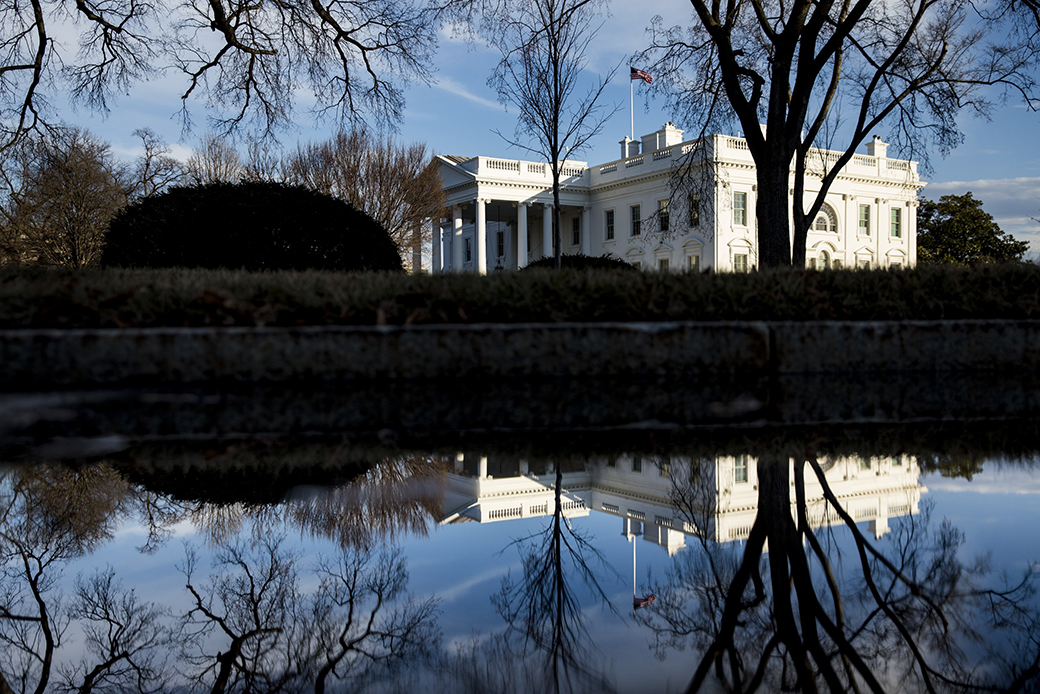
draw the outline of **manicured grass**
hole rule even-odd
[[[973,268],[929,267],[889,271],[768,271],[745,274],[668,274],[610,271],[531,271],[486,276],[460,275],[413,276],[394,274],[307,272],[252,273],[240,271],[96,269],[76,271],[0,267],[0,328],[96,328],[144,326],[255,326],[419,324],[509,322],[723,320],[882,320],[992,318],[1040,318],[1040,267],[1029,263]]]

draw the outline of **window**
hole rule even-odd
[[[700,221],[699,196],[691,194],[688,198],[688,223],[690,227],[699,227]]]
[[[659,473],[661,477],[670,477],[671,460],[670,456],[664,456],[660,462]]]
[[[572,221],[572,245],[580,245],[581,240],[580,237],[580,218],[575,217]]]
[[[740,455],[735,458],[734,465],[734,481],[737,483],[744,483],[748,482],[748,462],[747,455]]]
[[[842,268],[842,263],[840,260],[836,259],[832,261],[832,265],[833,269],[838,270]]]
[[[605,233],[604,238],[608,241],[614,240],[614,210],[605,210]]]
[[[687,257],[687,270],[690,272],[700,272],[700,263],[701,259],[700,254],[695,254]]]
[[[497,257],[502,259],[505,255],[505,237],[504,232],[500,227],[497,231],[496,235]]]
[[[634,205],[630,207],[631,217],[631,236],[638,236],[641,232],[641,209],[640,205]]]
[[[641,456],[637,456],[633,456],[632,467],[632,471],[636,473],[642,473],[642,461]]]
[[[902,458],[897,456],[890,459],[890,463],[892,467],[902,467]]]
[[[870,259],[857,259],[857,267],[863,269],[870,269]]]
[[[820,213],[816,218],[814,225],[814,230],[820,232],[824,232],[828,231],[828,221],[826,215]]]
[[[658,203],[659,225],[659,231],[664,232],[669,230],[669,224],[670,220],[669,213],[669,200],[659,200]]]
[[[667,271],[669,268],[669,258],[660,258],[658,261],[658,269],[661,271]]]
[[[901,237],[901,208],[894,208],[890,210],[891,216],[891,236],[897,238]]]
[[[747,192],[735,192],[733,195],[733,202],[734,224],[740,226],[747,226]]]
[[[825,250],[821,252],[819,258],[819,269],[830,269],[831,265],[831,261],[829,253]]]
[[[815,270],[817,267],[817,262],[815,258],[808,258],[807,261],[807,268],[811,270]]]
[[[472,262],[472,238],[466,238],[464,242],[464,250],[465,262]]]
[[[733,262],[735,272],[748,272],[748,258],[747,254],[735,254]]]
[[[859,205],[858,230],[859,234],[869,236],[870,234],[870,207],[867,205]]]

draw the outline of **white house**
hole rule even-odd
[[[622,140],[622,158],[596,167],[583,162],[566,162],[561,174],[561,252],[616,256],[647,269],[715,269],[721,271],[743,271],[757,265],[757,238],[754,213],[756,190],[755,166],[744,138],[719,135],[683,142],[682,131],[670,123],[639,141]],[[438,156],[451,217],[434,229],[433,272],[478,272],[520,268],[535,259],[552,255],[551,173],[547,163],[482,157]],[[916,210],[920,187],[916,162],[887,158],[887,145],[877,137],[840,172],[828,193],[825,204],[808,235],[806,261],[811,267],[892,266],[914,265],[916,258]],[[810,171],[835,165],[842,152],[815,149],[809,158]],[[812,200],[818,191],[811,175],[806,177],[806,200]]]
[[[719,543],[746,540],[758,513],[758,461],[750,455],[720,456],[710,459],[625,455],[613,458],[592,460],[582,468],[563,471],[562,514],[568,518],[588,516],[591,510],[622,518],[622,533],[630,538],[638,535],[674,554],[685,547],[689,536],[702,536]],[[489,457],[471,453],[460,453],[449,476],[440,523],[499,522],[554,514],[556,473],[552,461]],[[915,457],[903,455],[890,457],[840,457],[819,459],[828,484],[843,510],[877,539],[890,532],[889,520],[918,514],[921,497],[928,489],[919,483],[920,469]],[[844,521],[836,509],[825,501],[823,487],[808,469],[805,474],[806,513],[813,528],[842,525]],[[686,501],[683,513],[675,509],[676,480]],[[789,494],[793,506],[797,499],[793,481]]]

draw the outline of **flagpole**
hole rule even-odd
[[[629,77],[630,89],[630,139],[634,141],[634,81],[631,76],[632,66],[632,59],[630,56],[630,73]]]

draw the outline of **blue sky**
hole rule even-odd
[[[964,116],[961,122],[966,141],[945,158],[933,152],[931,163],[934,170],[922,195],[930,198],[973,191],[1005,231],[1030,242],[1034,253],[1040,252],[1040,223],[1031,218],[1040,217],[1040,115],[1019,104],[1011,103],[995,110],[990,121]],[[399,132],[400,140],[425,142],[433,153],[530,158],[524,151],[510,147],[495,131],[512,135],[516,114],[498,103],[486,80],[498,57],[491,49],[452,38],[450,31],[442,31],[437,58],[437,84],[410,86]],[[575,158],[597,164],[619,157],[619,140],[629,133],[629,103],[628,56],[646,46],[645,28],[656,13],[672,24],[687,23],[689,5],[679,0],[647,0],[639,3],[614,3],[612,16],[606,17],[589,55],[589,72],[604,75],[615,65],[622,65],[605,94],[605,104],[620,107],[590,147]],[[130,157],[140,144],[130,135],[134,129],[148,126],[176,145],[177,154],[185,157],[205,127],[205,110],[201,101],[190,104],[197,130],[184,138],[177,115],[184,85],[175,75],[142,84],[116,104],[107,117],[82,110],[70,113],[67,119],[109,140],[116,152]],[[636,83],[635,137],[655,130],[673,117],[664,110],[664,101],[646,101],[641,93],[646,85]],[[283,136],[283,144],[292,147],[297,140],[324,139],[331,127],[312,123],[304,106],[297,110],[298,132]],[[677,126],[694,132],[698,125],[676,121]]]

